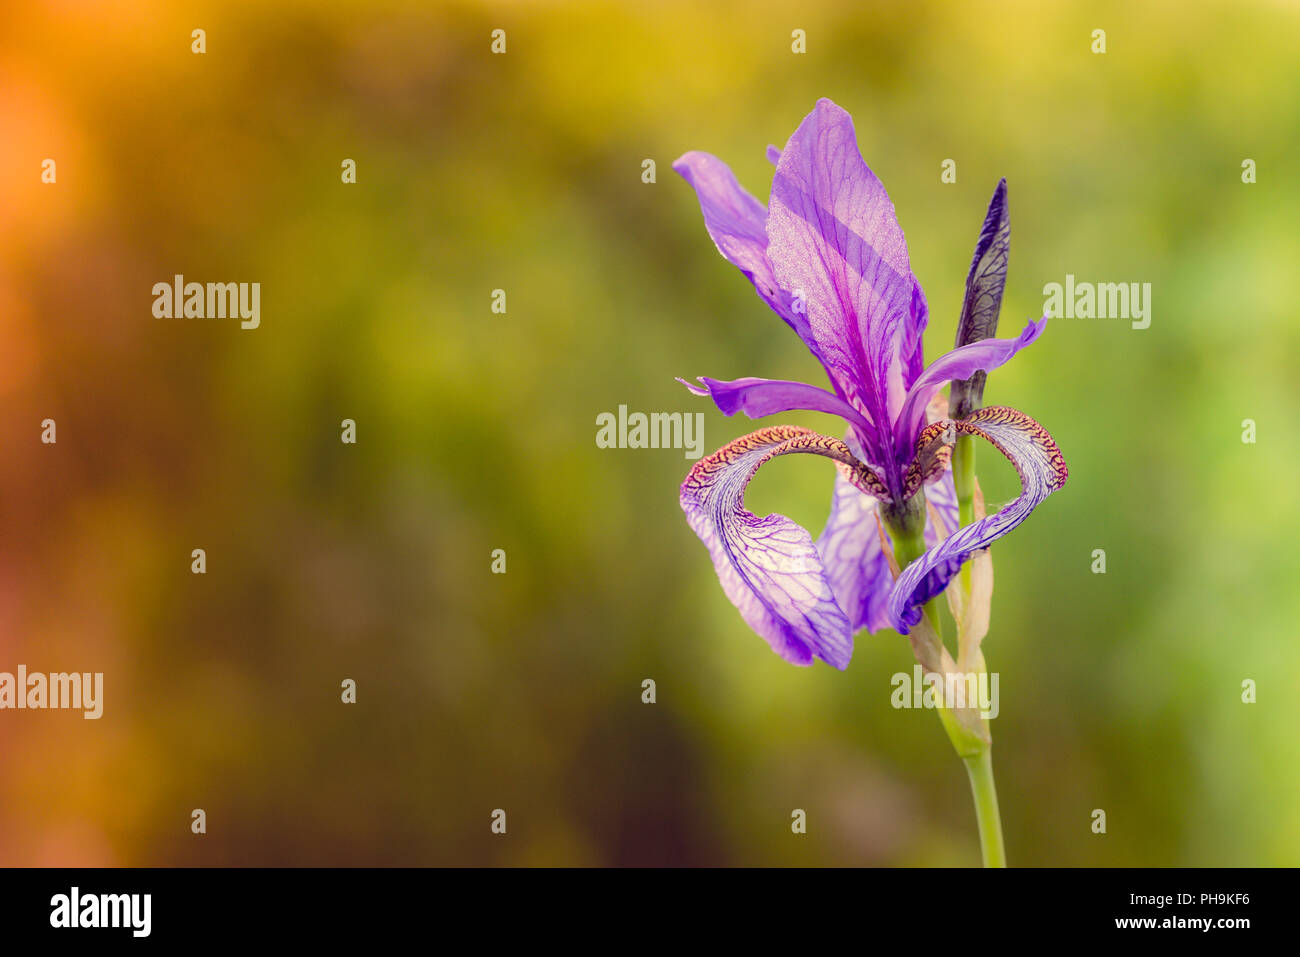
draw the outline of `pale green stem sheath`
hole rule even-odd
[[[984,867],[1006,867],[1006,860],[986,721],[976,717],[980,729],[969,728],[956,713],[940,703],[938,715],[954,749],[965,765],[970,779],[978,826]],[[895,559],[900,571],[926,551],[924,538],[925,518],[923,496],[917,496],[903,507],[886,513],[886,521],[893,543]],[[968,446],[964,458],[969,464],[968,480],[964,484],[966,496],[962,498],[963,485],[957,486],[963,526],[973,521],[973,447]],[[924,614],[942,645],[941,623],[936,598],[925,605]],[[969,565],[963,564],[963,586],[969,598]],[[958,474],[958,461],[954,458],[954,481]],[[982,656],[977,667],[983,670]]]
[[[977,755],[962,757],[970,779],[978,824],[983,861],[986,868],[1006,868],[1006,859],[996,789],[992,768],[991,747],[985,746]]]
[[[971,784],[979,830],[984,867],[1006,867],[1006,859],[991,756],[991,745],[980,741],[975,753],[965,753],[953,733],[954,729],[945,722],[950,738],[966,766]],[[974,521],[974,498],[976,449],[974,436],[959,435],[951,459],[959,513],[959,527],[966,527]],[[972,568],[970,562],[964,562],[960,572],[960,586],[969,603],[972,587]]]

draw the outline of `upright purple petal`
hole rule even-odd
[[[884,187],[861,158],[850,116],[830,100],[821,99],[787,143],[777,164],[769,206],[767,254],[777,283],[804,303],[810,330],[838,392],[880,427],[865,450],[875,463],[888,469],[891,487],[899,480],[886,429],[898,407],[890,403],[891,390],[901,402],[903,377],[901,345],[909,337],[908,324],[913,321],[917,286],[911,270],[904,236]]]
[[[812,347],[806,316],[795,308],[790,295],[779,288],[767,256],[768,238],[766,229],[767,209],[740,185],[728,165],[709,153],[694,151],[684,154],[672,166],[696,191],[707,230],[721,254],[749,278],[761,298],[791,326],[805,343]]]
[[[785,661],[808,666],[816,657],[841,670],[847,667],[852,653],[852,629],[848,617],[837,602],[820,555],[808,532],[789,518],[774,513],[761,519],[744,508],[744,491],[758,468],[773,457],[797,451],[824,455],[855,469],[861,466],[844,442],[793,426],[773,426],[738,439],[695,464],[681,487],[680,502],[692,528],[708,548],[724,591],[746,621]]]
[[[923,334],[928,322],[928,303],[919,282],[914,279],[913,300],[909,320],[905,325],[901,346],[901,355],[903,376],[902,385],[904,390],[910,389],[923,370],[924,366]]]
[[[728,381],[722,381],[706,377],[699,377],[700,387],[682,379],[677,379],[695,395],[712,397],[719,410],[729,417],[740,410],[752,419],[788,411],[799,410],[824,412],[842,417],[858,430],[873,430],[873,425],[863,415],[837,396],[825,390],[804,383],[782,380],[771,380],[751,377]]]
[[[895,426],[895,448],[900,455],[910,452],[925,423],[925,410],[931,399],[949,380],[969,378],[975,371],[989,371],[1005,363],[1021,349],[1034,341],[1041,333],[1048,321],[1045,317],[1036,322],[1030,321],[1020,336],[1014,339],[987,339],[954,349],[933,362],[918,378],[909,391]]]
[[[1022,485],[1021,495],[994,514],[962,528],[910,564],[900,576],[889,599],[889,617],[895,629],[904,635],[920,620],[923,605],[943,590],[972,552],[985,548],[1023,522],[1037,505],[1050,494],[1064,485],[1069,473],[1059,448],[1045,428],[1023,413],[1006,407],[985,407],[964,419],[952,420],[957,430],[985,438],[1007,457],[1017,469]]]

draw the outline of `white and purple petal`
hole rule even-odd
[[[755,472],[773,457],[798,451],[826,456],[853,469],[862,468],[845,442],[794,426],[773,426],[742,437],[697,462],[681,485],[680,500],[690,526],[707,546],[723,589],[748,624],[787,662],[808,666],[816,657],[841,670],[847,667],[852,653],[852,623],[838,602],[820,554],[807,530],[785,516],[773,513],[761,519],[744,508],[744,492]]]
[[[1030,417],[1015,409],[994,406],[984,408],[961,420],[952,420],[957,431],[983,437],[1001,451],[1014,465],[1020,477],[1022,489],[1020,496],[994,514],[960,529],[907,566],[897,580],[889,601],[889,616],[894,628],[904,635],[920,620],[923,605],[942,591],[963,562],[974,552],[987,547],[1023,522],[1038,504],[1066,482],[1068,470],[1059,448],[1048,432]]]
[[[865,627],[871,632],[893,627],[888,614],[888,602],[895,582],[888,557],[882,548],[882,532],[886,545],[890,543],[889,535],[877,519],[878,499],[861,491],[840,473],[835,484],[830,517],[816,544],[839,606],[848,614],[853,631]],[[958,524],[958,504],[950,470],[924,488],[929,507],[925,535],[927,547],[934,548],[955,531]],[[937,578],[929,586],[941,588],[961,566],[945,562],[930,573]]]
[[[934,547],[957,530],[959,522],[959,507],[951,469],[949,467],[936,479],[924,486],[924,493],[929,507],[925,538],[928,547]]]
[[[871,632],[890,627],[887,612],[887,601],[894,579],[889,560],[882,545],[890,546],[888,533],[878,515],[879,502],[888,495],[882,483],[868,495],[848,469],[840,467],[837,472],[828,521],[816,543],[833,591],[841,608],[847,613],[853,632],[865,627]],[[855,456],[862,458],[862,446],[852,431],[846,437],[846,443]]]

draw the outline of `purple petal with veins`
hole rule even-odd
[[[901,355],[903,366],[902,387],[909,390],[924,369],[923,334],[928,322],[928,303],[919,282],[914,280],[913,300],[910,319],[905,327],[901,347]]]
[[[673,167],[696,191],[707,230],[721,254],[749,278],[761,298],[786,321],[811,349],[813,345],[805,316],[795,308],[790,294],[778,287],[767,256],[768,238],[766,227],[767,209],[740,185],[728,165],[709,153],[692,150],[674,162]]]
[[[967,557],[1017,526],[1067,475],[1053,439],[1029,417],[995,406],[955,420],[944,418],[941,432],[925,425],[927,403],[951,380],[959,414],[962,382],[976,395],[984,373],[1002,364],[1041,333],[1046,321],[1031,322],[1016,339],[991,339],[1005,279],[1009,233],[1003,182],[994,193],[967,280],[958,347],[925,368],[922,342],[929,306],[911,267],[904,235],[884,186],[861,159],[851,118],[830,100],[820,100],[781,151],[769,146],[766,156],[777,167],[767,208],[739,185],[726,163],[706,153],[686,152],[673,167],[695,188],[710,236],[723,256],[743,271],[764,301],[790,325],[827,370],[832,391],[797,382],[757,379],[680,381],[698,395],[709,395],[723,413],[759,417],[796,409],[836,414],[850,424],[847,443],[785,425],[746,435],[696,464],[681,488],[681,503],[693,528],[707,546],[725,591],[749,624],[785,659],[804,665],[818,657],[842,669],[851,655],[853,630],[892,625],[903,634],[920,618],[922,604],[942,591]],[[758,518],[744,509],[743,494],[754,472],[771,457],[805,451],[836,459],[839,471],[827,526],[815,544],[807,531],[782,515]],[[956,432],[984,436],[1014,462],[1021,478],[1022,494],[1006,508],[960,530],[948,457]],[[892,583],[881,547],[877,500],[902,502],[923,489],[927,502],[926,551]]]
[[[874,427],[860,413],[837,396],[825,390],[800,382],[751,378],[724,381],[699,376],[700,387],[682,379],[677,379],[695,395],[711,397],[721,412],[730,417],[740,410],[752,419],[787,411],[801,410],[822,412],[840,416],[859,430],[870,431]]]
[[[889,617],[896,630],[905,635],[920,620],[923,605],[942,591],[963,562],[975,551],[985,548],[1023,522],[1038,504],[1066,482],[1068,471],[1058,446],[1047,431],[1029,416],[1008,407],[986,407],[961,420],[953,420],[958,431],[983,437],[1001,451],[1015,466],[1022,482],[1021,495],[994,514],[962,528],[907,566],[898,579],[889,600]]]
[[[830,514],[826,525],[816,543],[825,567],[828,580],[840,606],[847,613],[853,631],[864,627],[873,632],[890,626],[887,611],[887,601],[893,585],[893,574],[881,543],[882,525],[877,514],[879,497],[863,492],[841,469],[837,469]],[[851,431],[845,441],[855,456],[861,457],[861,446]]]
[[[768,211],[768,255],[776,282],[804,302],[810,330],[839,394],[878,426],[866,443],[871,462],[884,468],[891,491],[901,487],[901,468],[894,459],[889,426],[903,398],[904,380],[902,343],[918,343],[920,334],[908,329],[923,318],[917,314],[917,283],[912,273],[903,233],[884,187],[861,158],[849,114],[823,98],[790,138],[777,164]]]
[[[895,446],[897,455],[909,456],[925,423],[925,410],[932,397],[951,380],[965,380],[977,371],[989,371],[1003,364],[1040,335],[1047,322],[1046,316],[1036,322],[1030,321],[1019,337],[1012,339],[987,339],[954,349],[933,362],[915,382],[908,393],[895,428]]]
[[[958,526],[959,518],[958,502],[951,469],[947,469],[940,478],[924,486],[924,492],[928,505],[932,507],[937,516],[937,524],[931,515],[925,531],[927,547],[934,547],[945,538],[954,533]]]
[[[816,657],[841,670],[847,667],[852,653],[852,629],[848,618],[838,603],[820,555],[807,531],[789,518],[773,513],[761,519],[745,509],[742,497],[755,471],[775,456],[796,452],[819,454],[849,465],[859,465],[846,444],[838,440],[794,426],[773,426],[740,438],[696,463],[681,486],[680,501],[690,525],[708,549],[724,591],[746,621],[785,661],[808,666]]]

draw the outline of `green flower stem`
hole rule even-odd
[[[978,713],[967,710],[961,715],[941,705],[938,709],[938,715],[957,755],[962,759],[969,776],[977,820],[983,861],[986,868],[1003,868],[1007,866],[991,756],[991,742],[988,735],[987,722]]]
[[[996,789],[992,768],[991,747],[986,746],[976,755],[962,757],[970,779],[978,824],[984,866],[988,868],[1006,868],[1006,859]]]
[[[925,535],[926,515],[923,495],[917,494],[903,508],[894,514],[886,516],[886,521],[893,543],[895,559],[900,571],[926,551]],[[936,634],[942,636],[942,624],[936,598],[926,603],[923,610]]]
[[[991,757],[991,747],[986,720],[968,709],[961,714],[940,705],[938,715],[954,749],[965,765],[970,779],[985,867],[1006,867],[1006,859]],[[900,509],[890,510],[885,516],[893,544],[895,559],[900,571],[925,552],[925,509],[923,497],[919,495]],[[962,526],[973,521],[974,447],[968,444],[962,449],[962,440],[971,438],[962,435],[954,452],[953,465]],[[924,614],[940,644],[941,654],[942,633],[936,597],[926,604]],[[962,570],[964,590],[970,595],[970,563],[965,563]],[[982,656],[974,665],[983,671]]]

